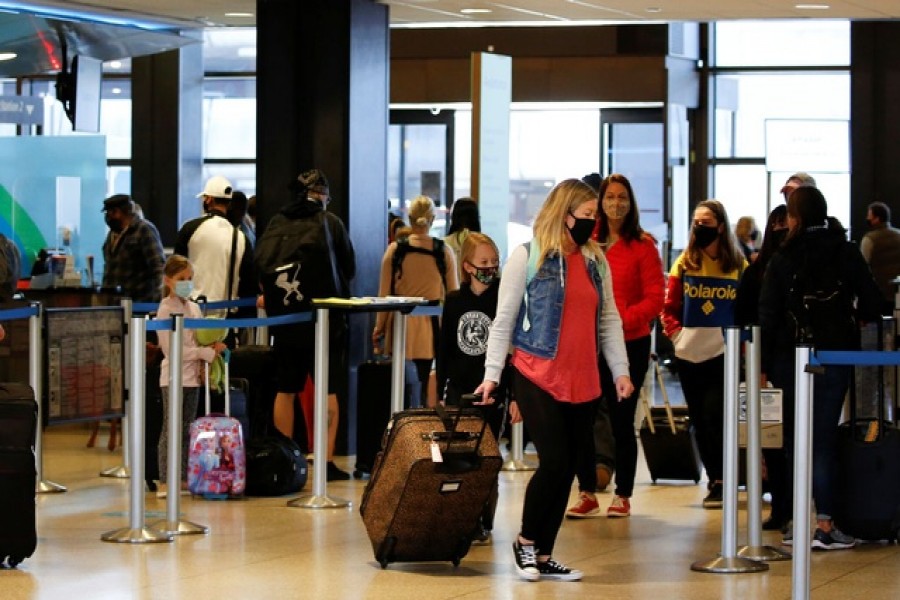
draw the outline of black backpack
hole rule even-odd
[[[276,433],[276,435],[258,438],[251,438],[246,445],[246,496],[279,496],[298,492],[305,486],[308,476],[308,462],[297,444],[291,439]]]
[[[343,295],[343,287],[337,274],[335,260],[326,217],[323,210],[308,218],[291,219],[279,213],[271,219],[255,249],[255,262],[262,286],[267,314],[272,316],[311,310],[311,299]]]
[[[395,295],[395,278],[402,278],[402,264],[405,257],[409,252],[432,255],[436,263],[442,279],[442,282],[445,292],[447,288],[446,281],[446,261],[444,249],[445,244],[442,240],[432,237],[433,247],[431,250],[410,245],[408,237],[401,237],[396,240],[396,247],[392,259],[392,272],[390,288],[390,294]]]
[[[792,279],[787,308],[789,322],[794,328],[794,338],[797,343],[811,344],[816,350],[845,350],[859,348],[859,331],[856,319],[852,293],[843,277],[843,262],[840,250],[830,257],[824,256],[809,257],[801,262]]]

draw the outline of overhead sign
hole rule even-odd
[[[848,173],[850,165],[850,155],[849,124],[847,120],[779,119],[769,119],[765,121],[766,149],[766,169],[771,172],[789,172],[802,171],[816,173]]]
[[[13,96],[0,96],[0,123],[9,123],[21,125],[43,125],[43,98]]]

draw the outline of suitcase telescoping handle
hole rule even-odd
[[[466,407],[471,407],[473,403],[480,400],[482,396],[475,394],[462,394],[460,398],[460,404],[454,417],[450,415],[442,403],[438,402],[435,406],[435,411],[443,423],[447,436],[447,450],[448,452],[456,436],[457,427]],[[483,418],[481,430],[478,432],[476,443],[473,453],[477,457],[487,424],[487,419]],[[467,441],[472,438],[464,437],[462,441]]]
[[[230,381],[229,362],[224,360],[224,414],[230,417]],[[208,415],[211,413],[211,396],[209,378],[209,363],[204,362],[205,378],[204,376],[205,386],[205,414]]]
[[[651,353],[650,360],[654,374],[657,380],[664,403],[664,408],[666,412],[668,424],[673,435],[677,434],[677,430],[672,409],[665,384],[659,364],[658,356],[654,353]],[[641,394],[649,430],[651,434],[655,434],[656,430],[652,415],[651,405],[648,399],[648,394]],[[645,386],[647,378],[652,376],[649,368],[645,378]]]
[[[866,433],[866,441],[877,441],[882,437],[883,429],[888,417],[887,406],[888,396],[885,391],[884,372],[884,366],[877,365],[877,376],[876,391],[878,399],[878,412],[875,423],[870,423],[870,429]],[[849,415],[851,431],[856,433],[857,423],[857,409],[856,364],[849,369],[851,378],[849,388],[850,394],[849,403]],[[876,347],[878,351],[884,351],[884,322],[888,321],[893,330],[893,317],[886,316],[876,320],[877,336]]]

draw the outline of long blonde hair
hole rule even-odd
[[[478,232],[471,231],[464,240],[460,251],[461,283],[471,283],[471,274],[462,267],[462,263],[469,262],[470,264],[478,247],[482,245],[490,245],[499,258],[499,251],[494,241],[488,235]]]
[[[194,269],[189,259],[181,255],[173,254],[167,260],[164,266],[164,276],[171,279],[186,269]],[[163,280],[163,297],[167,297],[171,294],[172,290],[165,282],[165,277]]]
[[[566,217],[584,203],[598,198],[597,192],[581,180],[572,178],[564,180],[556,185],[549,193],[534,222],[533,228],[534,238],[537,242],[541,252],[537,265],[538,269],[549,254],[563,254],[563,244],[569,239],[566,224]],[[582,253],[588,256],[599,258],[601,251],[599,244],[593,240],[589,240],[582,248]]]

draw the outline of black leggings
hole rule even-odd
[[[521,536],[534,542],[539,555],[551,555],[565,512],[578,458],[588,443],[592,445],[591,403],[574,403],[559,402],[513,368],[512,383],[516,401],[539,457],[539,465],[528,484],[525,495],[522,518]]]
[[[678,374],[691,422],[694,428],[699,449],[710,483],[722,480],[723,461],[724,377],[724,354],[699,363],[677,359]]]
[[[601,362],[600,368],[602,393],[608,409],[615,449],[615,465],[616,495],[627,498],[632,497],[637,464],[638,450],[634,424],[636,407],[649,363],[650,347],[650,336],[646,336],[626,342],[626,347],[629,364],[629,375],[634,386],[634,392],[627,398],[618,401],[613,377],[605,361]],[[595,451],[588,450],[580,460],[578,472],[579,490],[594,492],[597,486],[595,456]]]

